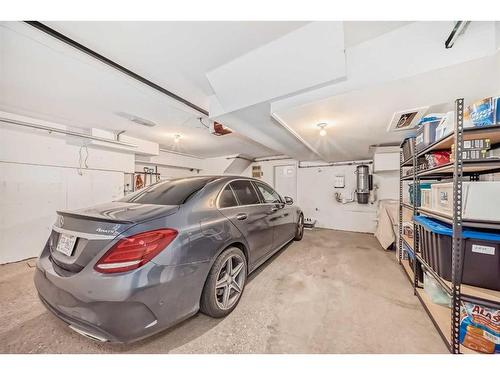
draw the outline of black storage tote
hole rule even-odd
[[[500,290],[500,232],[495,232],[485,231],[468,228],[463,228],[463,248],[464,252],[463,263],[462,283],[474,286],[495,290]],[[422,257],[435,272],[441,277],[451,282],[452,272],[452,227],[449,225],[438,220],[429,218],[424,216],[415,216],[413,220],[418,223]]]

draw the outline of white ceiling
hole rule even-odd
[[[274,155],[276,152],[240,134],[233,134],[220,137],[213,136],[198,121],[198,113],[97,61],[23,23],[15,22],[1,22],[0,27],[0,110],[39,118],[72,126],[86,128],[92,127],[116,130],[126,130],[126,134],[161,143],[161,147],[204,157],[244,153],[250,156]],[[287,28],[283,25],[266,29],[257,37],[251,37],[234,27],[233,33],[243,35],[242,39],[247,39],[246,47],[250,48],[259,42],[263,42]],[[154,122],[158,125],[152,128],[140,126],[115,114],[125,112]],[[155,72],[160,72],[166,60],[158,59],[155,66],[151,52],[147,62],[156,67]],[[224,59],[233,57],[221,47],[219,58]],[[183,62],[198,58],[198,54],[192,53],[183,57]],[[183,134],[181,142],[175,145],[172,138],[177,133]],[[146,55],[144,47],[136,56],[139,60]],[[116,41],[110,45],[126,43],[127,37]],[[167,70],[173,74],[176,68],[171,63]],[[224,29],[218,26],[218,34],[222,37]],[[167,29],[173,34],[176,29],[170,25]],[[148,46],[153,52],[157,46],[152,44]],[[118,59],[119,63],[129,66],[126,61]],[[245,49],[240,46],[235,49],[241,53]],[[231,35],[229,44],[235,44]],[[168,53],[165,59],[170,58],[172,54]],[[192,41],[198,40],[191,34]],[[204,38],[198,38],[202,45]],[[219,39],[219,45],[226,45]]]
[[[495,46],[495,25],[491,22],[473,22],[465,34],[459,38],[452,49],[445,49],[444,42],[454,25],[451,21],[434,22],[415,22],[404,25],[364,42],[346,48],[347,79],[274,101],[271,106],[272,115],[298,136],[325,161],[338,161],[370,158],[370,145],[377,144],[396,143],[402,140],[404,133],[388,133],[386,130],[394,112],[425,106],[434,107],[429,110],[442,110],[434,106],[441,103],[451,104],[457,96],[472,100],[500,93],[499,55]],[[320,137],[317,125],[320,121],[328,124],[328,136]]]
[[[485,96],[500,92],[499,78],[493,79],[492,72],[499,72],[500,55],[497,55],[395,81],[360,90],[352,91],[280,112],[280,118],[323,156],[325,161],[339,161],[365,159],[369,156],[369,145],[400,142],[405,133],[395,132],[389,134],[386,130],[394,112],[426,106],[430,106],[430,112],[452,110],[454,100],[459,97],[464,97],[467,101],[476,100]],[[323,122],[328,123],[326,136],[320,136],[317,124]]]
[[[345,76],[332,81],[332,68],[322,57],[316,67],[314,59],[308,61],[312,68],[322,69],[323,81],[290,93],[280,92],[276,98],[266,98],[263,102],[251,101],[244,107],[216,114],[236,133],[215,138],[198,121],[197,112],[21,22],[0,22],[0,110],[39,118],[72,126],[126,130],[126,134],[157,142],[164,148],[204,157],[240,154],[256,157],[283,153],[302,160],[322,159],[327,161],[350,160],[368,157],[368,145],[399,141],[403,135],[385,132],[394,111],[451,101],[458,96],[480,97],[500,91],[498,81],[487,78],[498,71],[499,58],[481,58],[495,49],[489,24],[474,22],[452,50],[444,50],[443,44],[453,22],[363,22],[347,21],[336,36],[343,34],[342,61],[345,57]],[[217,96],[206,75],[239,59],[252,60],[250,56],[276,43],[285,42],[291,34],[305,35],[296,51],[304,51],[303,45],[326,46],[329,40],[321,38],[331,34],[322,27],[303,22],[47,22],[49,26],[173,92],[210,111]],[[116,112],[125,112],[154,122],[158,125],[152,128],[139,126],[119,116]],[[327,137],[319,138],[316,124],[323,121],[330,123]],[[276,60],[294,57],[289,47],[287,52],[276,55]],[[177,132],[184,136],[179,144],[172,142]],[[243,85],[261,85],[257,79],[253,79]],[[258,67],[267,78],[266,63]],[[338,56],[328,62],[337,64]],[[273,87],[272,76],[268,83]],[[316,30],[307,35],[306,30]]]
[[[104,22],[100,21],[86,22],[57,22],[45,22],[50,27],[141,75],[203,108],[208,109],[208,96],[214,94],[205,74],[210,71],[258,47],[268,43],[306,24],[306,22],[219,21],[215,22],[204,21],[160,22]]]
[[[344,21],[344,43],[346,48],[352,47],[366,41],[370,40],[404,26],[410,23],[409,21]]]

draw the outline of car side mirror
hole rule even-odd
[[[290,197],[285,196],[284,198],[285,202],[285,204],[290,205],[294,204],[293,203],[293,199]]]

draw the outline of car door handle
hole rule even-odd
[[[269,213],[273,213],[279,210],[278,209],[277,207],[272,207],[269,212]]]
[[[237,221],[238,220],[243,220],[247,219],[248,216],[246,215],[248,214],[242,213],[238,214],[236,216]]]

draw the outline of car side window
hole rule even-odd
[[[258,195],[250,181],[244,180],[238,180],[230,183],[230,187],[231,186],[235,194],[240,205],[260,204],[260,201]]]
[[[230,186],[228,184],[221,193],[219,200],[219,208],[224,208],[237,206],[238,204],[236,199]]]
[[[272,189],[266,185],[259,183],[255,182],[256,185],[263,198],[265,203],[277,203],[281,202],[280,196]]]

